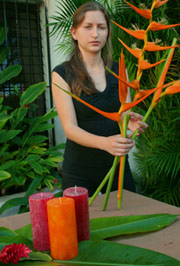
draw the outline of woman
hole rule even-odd
[[[73,24],[71,29],[72,41],[74,49],[71,59],[69,61],[55,67],[52,74],[52,88],[54,101],[67,139],[62,172],[62,186],[63,190],[76,185],[86,187],[91,197],[112,165],[115,154],[116,156],[127,155],[135,143],[129,138],[122,138],[119,133],[119,129],[117,123],[106,118],[85,106],[62,91],[53,83],[55,83],[66,90],[71,91],[87,102],[100,109],[107,112],[117,112],[120,107],[118,92],[118,80],[104,69],[107,64],[113,71],[118,73],[118,63],[112,63],[111,57],[110,42],[111,35],[110,22],[107,13],[103,6],[95,2],[87,2],[79,7],[73,17]],[[147,125],[141,121],[142,117],[136,113],[131,113],[128,128],[133,132],[137,129],[143,132]],[[124,188],[135,192],[135,189],[131,173],[127,161],[125,173]],[[117,190],[118,171],[117,171],[112,188],[112,190]],[[105,186],[101,192],[105,193]]]

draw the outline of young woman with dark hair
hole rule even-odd
[[[105,70],[105,66],[110,67],[114,72],[118,73],[118,63],[112,62],[111,39],[111,30],[109,17],[105,8],[96,2],[87,2],[78,8],[73,17],[73,24],[71,30],[73,50],[70,60],[55,67],[52,73],[52,89],[54,101],[67,139],[62,170],[62,186],[63,190],[76,185],[86,187],[91,197],[112,165],[114,156],[127,155],[135,143],[129,138],[122,138],[117,123],[102,116],[71,97],[58,88],[54,83],[68,91],[71,91],[87,102],[100,109],[107,112],[117,112],[120,107],[118,92],[118,80]],[[142,120],[142,115],[131,112],[128,127],[133,133],[137,129],[142,133],[147,126]],[[128,190],[135,191],[135,188],[129,165],[127,160],[126,164],[124,186]],[[112,190],[117,190],[118,176],[118,169],[113,182]],[[101,192],[104,193],[106,188],[104,187]],[[129,95],[126,102],[131,100]]]

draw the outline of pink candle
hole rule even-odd
[[[46,251],[50,249],[49,236],[48,224],[47,211],[47,201],[54,198],[54,194],[49,192],[40,192],[42,193],[38,193],[32,194],[29,198],[29,203],[31,220],[32,230],[33,239],[33,243],[34,249],[41,251]]]
[[[76,217],[77,229],[78,241],[88,240],[90,238],[89,219],[89,215],[88,196],[88,191],[86,188],[80,187],[75,186],[75,187],[68,188],[64,190],[63,195],[65,197],[69,197],[74,199],[75,203]]]

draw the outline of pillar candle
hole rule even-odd
[[[87,240],[90,238],[89,219],[89,215],[88,196],[88,191],[87,189],[83,187],[79,187],[75,186],[76,187],[71,187],[64,190],[63,195],[65,197],[73,198],[75,200],[76,218],[77,227],[78,241],[82,241]]]
[[[62,198],[56,198],[51,200],[47,202],[48,218],[49,233],[50,241],[50,250],[52,258],[58,260],[68,260],[78,255],[78,249],[77,230],[76,223],[75,204],[73,199],[61,197]]]
[[[54,194],[49,192],[43,192],[39,193],[36,193],[29,196],[29,202],[31,221],[33,239],[33,243],[34,249],[41,251],[46,251],[50,249],[49,236],[48,228],[47,207],[47,201],[53,198],[54,198]]]

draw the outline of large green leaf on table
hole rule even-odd
[[[28,224],[20,228],[15,230],[14,232],[13,230],[14,233],[28,238],[31,239],[32,239],[32,229],[31,224]]]
[[[11,177],[11,174],[6,171],[4,171],[0,170],[0,181],[6,180],[7,179]]]
[[[33,249],[33,244],[31,240],[23,236],[17,235],[15,236],[0,236],[0,243],[2,243],[8,245],[15,243],[20,244],[22,243],[27,245],[31,248],[29,249]]]
[[[63,264],[56,263],[52,261],[48,262],[44,261],[22,261],[24,262],[20,262],[17,264],[15,265],[19,266],[60,266]],[[16,266],[14,265],[16,264],[9,263],[8,266]],[[7,266],[7,264],[3,264],[0,266]]]
[[[28,203],[28,199],[24,197],[20,197],[18,198],[14,198],[7,201],[0,207],[0,215],[5,211],[12,207],[23,205],[24,206],[25,204],[25,207]]]
[[[5,236],[10,236],[8,237],[12,236],[10,237],[17,236],[17,233],[14,231],[10,229],[4,227],[0,227],[0,237]]]
[[[9,66],[1,72],[0,73],[0,84],[2,84],[7,81],[14,77],[18,76],[22,69],[23,68],[19,65],[11,65],[13,66]]]
[[[104,239],[115,236],[119,235],[132,234],[134,233],[155,231],[167,226],[174,222],[177,217],[177,215],[164,214],[155,214],[151,215],[137,215],[127,216],[107,217],[91,219],[90,222],[91,238],[95,238]]]
[[[25,257],[25,260],[32,260],[44,261],[48,262],[53,260],[52,259],[48,254],[40,252],[32,252],[30,253],[29,254],[29,258],[27,259]]]
[[[20,106],[21,106],[31,103],[40,95],[45,91],[46,87],[46,82],[42,82],[32,85],[26,89],[24,93],[22,95],[20,101]]]
[[[69,265],[67,266],[74,265],[79,266],[81,265],[86,266],[91,265],[96,266],[100,265],[113,266],[113,265],[120,266],[138,266],[143,265],[143,266],[147,265],[156,266],[171,266],[176,265],[176,266],[180,265],[180,261],[174,258],[146,249],[128,245],[120,244],[114,242],[103,240],[98,240],[96,241],[91,240],[87,241],[83,241],[79,243],[79,255],[73,259],[68,261],[54,261],[57,262],[61,262],[61,265]]]

